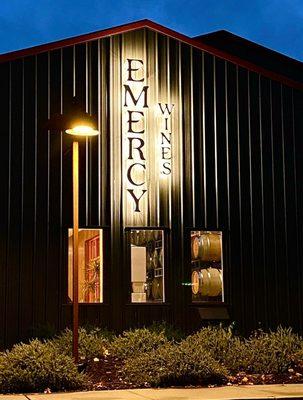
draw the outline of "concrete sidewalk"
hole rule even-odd
[[[207,400],[231,400],[264,399],[303,399],[303,384],[293,384],[289,385],[269,385],[247,386],[235,386],[214,388],[178,389],[148,389],[104,391],[45,394],[11,395],[0,395],[0,400],[92,400],[196,400],[200,399]]]

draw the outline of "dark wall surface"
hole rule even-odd
[[[198,305],[191,305],[191,289],[181,284],[190,279],[189,241],[188,230],[192,227],[224,231],[224,293],[231,320],[245,333],[259,326],[270,327],[289,325],[302,332],[302,305],[303,283],[302,263],[303,223],[303,164],[303,93],[176,41],[149,31],[141,31],[127,36],[119,35],[0,64],[1,108],[0,149],[1,199],[0,222],[0,339],[3,346],[34,334],[40,326],[48,324],[59,330],[71,322],[71,306],[67,304],[67,228],[71,226],[71,140],[61,132],[50,132],[45,129],[47,118],[53,113],[67,110],[74,94],[78,97],[87,111],[97,115],[101,136],[80,142],[80,226],[85,227],[104,227],[107,234],[104,304],[80,305],[80,322],[118,329],[165,319],[189,329],[202,325]],[[114,96],[119,87],[113,81],[119,74],[121,62],[120,52],[138,40],[147,51],[146,57],[156,53],[156,59],[148,62],[159,70],[156,79],[159,90],[171,91],[179,103],[176,117],[176,159],[169,195],[160,192],[160,216],[151,226],[167,227],[166,305],[130,305],[127,279],[129,268],[125,260],[125,242],[122,186],[117,179],[120,175],[119,125],[120,111]],[[150,200],[150,220],[154,218],[155,204]]]
[[[215,32],[195,37],[196,40],[232,55],[240,57],[242,59],[263,67],[270,71],[281,74],[289,78],[298,82],[303,82],[303,63],[299,61],[253,42],[238,36],[230,32],[224,30],[220,30]]]

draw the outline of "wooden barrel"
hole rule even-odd
[[[152,230],[146,230],[145,233],[145,237],[146,243],[148,243],[154,240],[154,235]]]
[[[195,260],[199,258],[199,252],[200,244],[199,237],[197,236],[192,236],[191,239],[191,255],[193,260]]]
[[[193,271],[191,277],[192,294],[197,295],[199,292],[199,287],[200,283],[199,272],[197,271]]]
[[[222,294],[222,277],[221,270],[220,270],[216,268],[209,268],[208,270],[210,277],[209,291],[208,296],[212,297],[216,297]]]
[[[207,269],[203,269],[199,272],[201,273],[200,280],[200,285],[199,290],[202,296],[215,297],[220,296],[222,293],[222,275],[221,270],[220,270],[216,268],[211,268],[211,267]]]
[[[163,279],[159,277],[160,278],[154,278],[152,284],[152,295],[154,300],[162,300],[163,298]]]
[[[162,236],[162,232],[159,230],[154,230],[152,231],[153,235],[153,239],[156,241],[157,241],[161,240]]]
[[[221,235],[216,233],[203,233],[199,238],[199,243],[198,258],[205,262],[215,261],[217,262],[221,261]]]
[[[202,296],[208,296],[210,288],[209,289],[210,283],[210,276],[208,270],[209,269],[201,269],[199,273],[199,278],[200,276],[199,283],[199,290]]]
[[[136,243],[136,231],[133,231],[133,229],[130,233],[130,240],[132,245],[135,245]]]
[[[134,244],[137,246],[144,246],[146,241],[145,238],[145,231],[143,230],[135,230],[131,232],[133,232],[133,236]]]

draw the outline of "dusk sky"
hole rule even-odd
[[[187,35],[193,36],[217,30],[224,29],[300,60],[303,60],[303,0],[253,0],[249,1],[223,0],[123,0],[112,1],[108,0],[1,0],[0,7],[0,52],[3,53],[93,31],[99,30],[137,20],[147,18]]]

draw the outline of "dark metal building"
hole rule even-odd
[[[70,139],[63,131],[47,131],[46,122],[53,114],[66,112],[75,96],[84,109],[96,117],[100,136],[80,141],[80,242],[80,323],[119,329],[165,320],[190,330],[210,321],[235,321],[243,332],[262,326],[290,325],[302,332],[303,284],[302,255],[303,245],[303,99],[302,64],[227,33],[206,35],[192,39],[144,19],[132,24],[0,56],[1,118],[0,172],[1,176],[0,243],[0,341],[3,346],[31,336],[38,327],[48,324],[59,330],[71,323],[71,289],[72,193]]]

